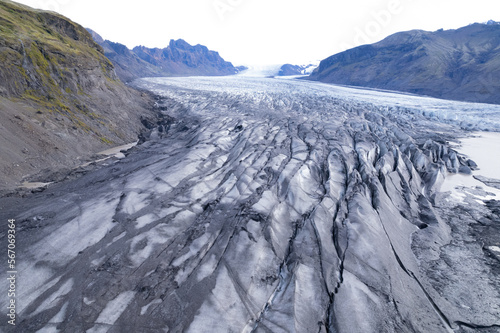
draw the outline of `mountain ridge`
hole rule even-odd
[[[389,36],[377,43],[364,45],[333,55],[323,60],[318,67],[311,75],[309,79],[323,82],[401,91],[447,99],[500,104],[500,83],[494,78],[500,75],[500,25],[476,23],[456,30],[440,30],[433,32],[414,30],[397,33]]]
[[[239,73],[245,67],[236,67],[230,62],[226,61],[220,56],[218,52],[210,50],[206,46],[198,44],[191,45],[182,39],[174,40],[170,40],[169,45],[163,48],[151,48],[140,45],[130,49],[125,45],[107,40],[91,29],[87,28],[97,43],[103,47],[104,53],[113,63],[115,67],[117,75],[126,82],[143,77],[176,76],[216,76],[231,75]]]

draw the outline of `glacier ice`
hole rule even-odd
[[[174,119],[121,159],[86,174],[50,186],[44,191],[21,197],[0,198],[1,214],[18,220],[19,271],[24,305],[19,328],[28,331],[55,329],[64,332],[201,332],[496,332],[500,326],[500,268],[496,258],[500,228],[499,203],[479,190],[460,191],[459,196],[438,190],[446,177],[468,163],[466,157],[450,144],[467,135],[466,129],[500,131],[500,106],[448,101],[389,92],[328,85],[314,82],[250,77],[149,78],[134,83],[157,94],[163,111]]]

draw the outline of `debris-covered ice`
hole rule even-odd
[[[483,190],[438,191],[447,175],[474,169],[474,163],[451,144],[468,135],[464,130],[500,130],[500,106],[455,102],[381,91],[348,88],[304,81],[244,77],[202,78],[148,78],[135,83],[160,95],[161,110],[175,120],[152,130],[150,138],[133,149],[127,156],[97,170],[49,186],[46,190],[21,197],[12,196],[0,198],[1,219],[16,218],[19,266],[19,332],[289,332],[497,332],[500,328],[500,203]],[[5,297],[0,298],[0,307],[6,309]],[[498,147],[488,147],[495,154]]]

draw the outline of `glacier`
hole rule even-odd
[[[488,192],[488,185],[444,191],[440,187],[449,175],[476,169],[475,163],[454,145],[474,131],[500,131],[500,106],[449,101],[398,93],[339,86],[296,80],[238,76],[232,77],[149,78],[133,82],[136,87],[156,93],[158,114],[165,115],[139,143],[121,156],[107,159],[88,172],[77,172],[39,192],[0,197],[1,220],[17,219],[19,329],[26,332],[500,332],[500,199]],[[5,222],[0,231],[4,240],[7,231]],[[0,297],[0,307],[6,309],[5,297]],[[0,325],[5,332],[11,330],[3,321]],[[499,147],[489,147],[494,155]]]

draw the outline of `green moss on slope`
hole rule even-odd
[[[113,65],[104,55],[103,50],[83,27],[56,13],[38,10],[10,1],[0,0],[0,96],[26,101],[35,104],[51,113],[56,113],[68,118],[75,127],[89,133],[94,133],[100,141],[107,143],[111,140],[102,140],[101,129],[104,123],[95,121],[101,117],[88,109],[85,104],[92,100],[93,90],[97,87],[105,87],[109,89],[121,85],[115,74]]]

